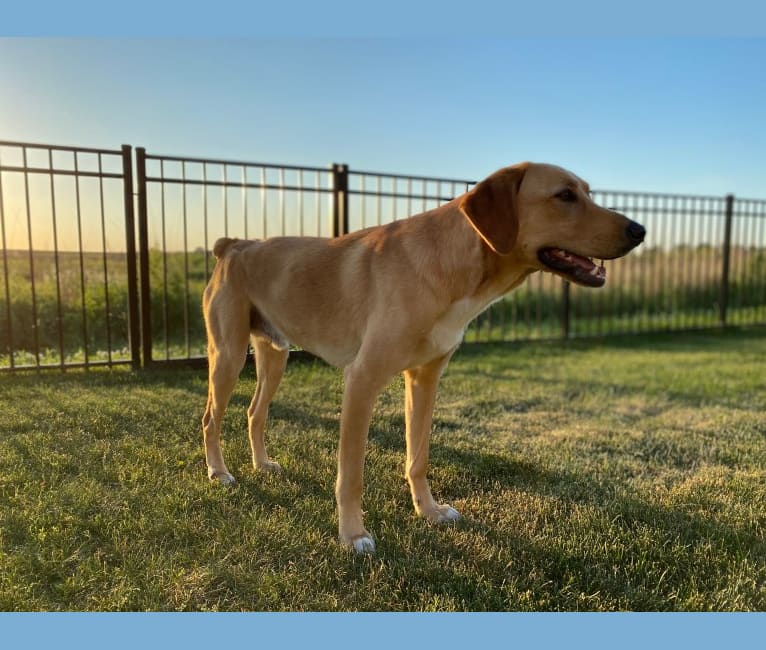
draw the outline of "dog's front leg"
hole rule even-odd
[[[353,364],[345,369],[345,383],[341,417],[336,494],[339,522],[339,537],[341,542],[353,547],[357,553],[375,553],[375,544],[369,532],[365,529],[363,521],[362,500],[365,454],[370,420],[377,395],[386,382],[374,380],[377,375],[361,364]]]
[[[429,453],[429,443],[437,386],[442,373],[454,351],[444,356],[420,367],[408,369],[404,372],[405,386],[405,416],[407,455],[406,466],[406,478],[410,486],[414,506],[417,513],[431,522],[438,523],[455,520],[460,517],[459,513],[449,505],[437,503],[432,496],[427,477]]]

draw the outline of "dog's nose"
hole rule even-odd
[[[629,240],[636,245],[640,244],[644,240],[646,233],[646,229],[640,224],[634,221],[630,221],[626,229],[626,234]]]

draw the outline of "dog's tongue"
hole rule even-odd
[[[595,266],[591,260],[562,249],[557,249],[555,248],[550,251],[555,257],[570,264],[575,264],[586,270],[590,271],[592,267]]]
[[[591,259],[584,257],[562,249],[555,248],[550,251],[553,256],[570,265],[575,265],[595,277],[606,278],[606,270],[602,262],[601,266],[596,266]]]

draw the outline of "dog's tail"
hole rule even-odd
[[[236,238],[232,238],[224,237],[218,239],[215,243],[213,249],[213,254],[217,259],[221,259],[232,244],[239,240]]]

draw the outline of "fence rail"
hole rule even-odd
[[[2,281],[0,285],[0,371],[128,364],[135,368],[172,363],[204,362],[205,338],[200,296],[212,270],[211,244],[220,236],[262,238],[279,235],[336,236],[365,227],[391,222],[435,207],[471,189],[469,180],[358,171],[338,163],[325,168],[152,154],[126,145],[114,150],[0,141],[0,237],[2,241]],[[633,192],[593,191],[594,200],[646,225],[648,234],[644,245],[623,259],[608,262],[608,286],[597,291],[568,284],[552,274],[535,273],[520,288],[479,316],[467,330],[466,341],[506,341],[709,328],[731,325],[766,324],[766,200]]]

